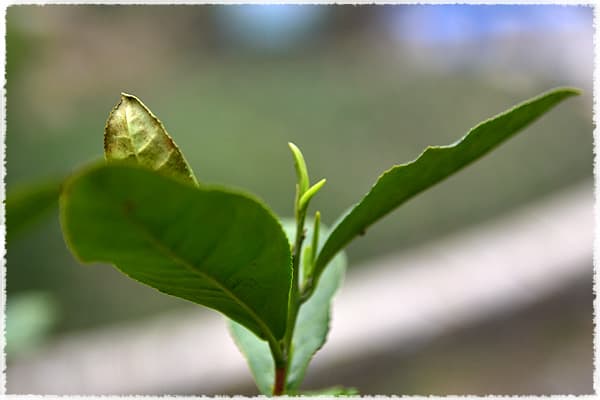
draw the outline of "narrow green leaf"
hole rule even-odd
[[[178,147],[169,135],[160,120],[135,96],[122,93],[120,101],[111,112],[105,126],[104,143],[104,151],[106,160],[133,160],[146,167],[164,172],[170,175],[197,183],[196,179],[189,165]]]
[[[28,185],[9,192],[6,201],[6,214],[7,242],[10,242],[14,237],[41,220],[53,210],[58,204],[58,198],[62,181],[57,179]]]
[[[311,252],[311,261],[310,259],[311,270],[309,275],[312,275],[312,269],[314,265],[320,241],[320,221],[321,219],[319,211],[316,211],[313,224],[313,231],[311,247],[313,249]]]
[[[412,197],[437,183],[479,158],[534,121],[557,104],[566,98],[579,94],[579,90],[567,88],[559,88],[537,96],[474,127],[469,133],[456,143],[446,146],[429,147],[414,161],[393,167],[380,176],[376,183],[361,201],[347,214],[339,220],[318,256],[315,267],[315,280],[322,273],[329,261],[355,237],[364,233],[369,226],[385,215],[393,210]]]
[[[302,259],[302,269],[303,273],[301,281],[302,283],[301,288],[305,287],[312,272],[312,271],[313,249],[311,245],[305,245],[303,250]],[[313,236],[314,238],[314,233]]]
[[[298,189],[299,198],[305,193],[309,186],[309,180],[306,163],[302,154],[298,147],[289,141],[288,145],[291,151],[294,158],[294,163],[297,175]]]
[[[310,201],[318,192],[323,187],[326,182],[326,179],[323,179],[318,182],[308,189],[306,191],[301,197],[299,201],[299,208],[300,210],[304,210],[307,208]]]
[[[288,374],[287,389],[293,393],[299,386],[302,381],[308,365],[312,357],[322,346],[325,342],[329,328],[331,301],[345,274],[346,260],[345,254],[341,252],[331,262],[331,267],[327,268],[321,280],[312,297],[301,306],[292,342],[292,358]],[[271,395],[274,379],[274,367],[268,344],[261,340],[248,330],[235,323],[231,323],[230,331],[238,347],[247,360],[261,394]],[[291,245],[294,241],[295,220],[285,220],[283,224]],[[321,225],[321,230],[327,234],[327,228]],[[312,229],[308,229],[307,236],[312,236]]]
[[[76,256],[83,262],[104,262],[113,264],[126,275],[161,291],[217,310],[243,325],[261,337],[272,342],[282,338],[286,327],[288,299],[291,279],[291,258],[289,245],[278,221],[264,205],[247,195],[212,187],[196,186],[164,176],[138,166],[111,163],[90,168],[70,179],[66,184],[60,199],[61,222],[67,243]]]

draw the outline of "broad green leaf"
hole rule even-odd
[[[343,252],[332,259],[330,266],[324,273],[312,297],[301,306],[292,342],[293,349],[286,389],[293,393],[299,386],[303,379],[307,367],[312,357],[322,346],[325,342],[329,328],[331,301],[344,276],[346,265],[346,258]],[[257,337],[251,332],[238,324],[230,322],[230,331],[238,347],[247,360],[261,394],[271,395],[274,381],[274,364],[270,352],[268,344]],[[284,220],[283,225],[289,240],[293,244],[295,232],[295,220]],[[312,238],[312,221],[307,221],[307,238]],[[327,227],[321,225],[320,232],[328,233]]]
[[[25,186],[24,186],[8,193],[6,203],[7,242],[10,242],[16,235],[30,227],[47,215],[57,206],[62,181],[55,179]]]
[[[142,167],[112,163],[90,168],[70,179],[66,184],[60,198],[61,222],[67,244],[81,262],[104,262],[113,264],[126,275],[161,291],[217,310],[243,325],[261,337],[272,342],[283,337],[286,328],[287,308],[291,276],[291,258],[289,245],[281,226],[272,213],[258,201],[244,194],[207,186],[196,187],[181,181],[160,175]]]
[[[579,94],[578,90],[567,88],[559,88],[540,95],[481,123],[472,129],[460,140],[452,145],[429,147],[414,161],[393,167],[380,176],[378,180],[364,198],[339,220],[318,256],[315,267],[315,279],[317,279],[331,259],[355,237],[365,232],[368,227],[412,197],[437,183],[479,158],[534,121],[557,104],[566,98]]]
[[[122,93],[120,101],[111,112],[105,126],[104,143],[104,151],[106,160],[134,160],[144,166],[155,170],[159,170],[195,183],[196,179],[189,165],[178,147],[169,135],[161,122],[139,99],[132,95]]]

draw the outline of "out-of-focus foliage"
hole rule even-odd
[[[31,291],[33,292],[23,292],[13,296],[8,299],[6,311],[6,353],[9,359],[20,354],[33,351],[46,339],[51,330],[56,324],[58,317],[58,312],[56,304],[52,296],[48,293]]]
[[[62,181],[57,179],[45,180],[39,183],[31,183],[22,187],[10,191],[6,200],[7,230],[7,242],[11,242],[14,236],[29,229],[35,228],[35,223],[43,220],[44,217],[52,212],[57,210],[58,198]]]

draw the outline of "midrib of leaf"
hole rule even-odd
[[[135,154],[136,160],[140,161],[139,160],[139,153],[136,148],[133,141],[132,136],[132,128],[130,124],[130,118],[129,116],[130,112],[130,108],[126,106],[125,111],[125,117],[127,125],[127,135],[123,135],[129,141],[134,154]]]
[[[260,327],[266,336],[268,341],[273,343],[277,343],[276,338],[263,320],[247,305],[225,286],[213,277],[196,268],[193,263],[181,257],[170,248],[161,242],[159,238],[155,237],[144,225],[129,214],[125,212],[125,219],[127,220],[142,233],[155,248],[172,259],[178,264],[190,272],[210,282],[212,285],[221,290],[232,300],[246,311]]]
[[[125,107],[125,117],[127,125],[127,129],[128,135],[124,135],[129,141],[134,154],[136,158],[136,160],[140,161],[139,156],[155,139],[157,135],[156,133],[152,134],[149,140],[141,146],[140,145],[139,150],[135,145],[132,138],[133,134],[133,129],[130,123],[131,117],[131,107]],[[170,149],[167,154],[164,160],[159,163],[156,168],[158,170],[164,166],[171,156],[174,150]],[[162,127],[162,124],[153,114],[149,112],[150,117]]]

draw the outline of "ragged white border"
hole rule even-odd
[[[600,189],[598,183],[598,146],[599,132],[598,127],[600,122],[599,117],[599,105],[597,96],[600,89],[600,84],[598,72],[598,67],[600,64],[600,35],[598,31],[598,22],[600,18],[600,8],[597,3],[594,7],[594,15],[593,19],[594,35],[593,41],[594,45],[593,97],[594,145],[594,165],[593,163],[595,181],[594,190],[595,195],[594,210],[595,221],[593,262],[594,268],[593,290],[595,298],[593,310],[594,330],[594,335],[593,346],[594,352],[593,363],[594,367],[593,384],[594,392],[598,395],[599,389],[598,356],[599,343],[598,334],[598,310],[600,306],[600,300],[598,297],[598,283],[600,277],[598,267],[598,253],[600,249],[599,229],[600,223],[600,215],[598,207],[598,199],[600,195]]]
[[[9,5],[35,5],[54,4],[67,5],[84,4],[89,5],[100,4],[115,4],[120,5],[143,4],[153,5],[158,4],[172,5],[175,4],[220,4],[231,5],[236,4],[240,5],[249,4],[311,4],[315,5],[322,4],[352,4],[357,5],[366,4],[370,5],[399,4],[429,5],[440,4],[485,5],[542,5],[546,4],[563,5],[572,5],[593,6],[597,4],[598,0],[581,1],[575,0],[564,0],[560,1],[546,0],[465,0],[461,1],[443,0],[417,1],[369,0],[361,0],[351,1],[343,0],[339,1],[315,0],[235,0],[229,1],[225,0],[219,1],[179,0],[178,1],[158,0],[150,0],[146,1],[138,0],[106,0],[102,1],[94,0],[87,1],[67,0],[34,1],[26,0],[12,0]],[[8,5],[2,4],[5,8]]]
[[[6,40],[6,24],[7,8],[12,5],[39,4],[159,4],[278,4],[286,3],[293,4],[525,4],[588,5],[594,7],[594,74],[593,97],[594,145],[595,208],[594,212],[596,224],[594,246],[594,265],[596,268],[600,247],[599,235],[600,217],[598,202],[600,195],[600,188],[597,183],[598,161],[597,162],[599,132],[598,127],[600,123],[597,94],[600,90],[598,67],[600,63],[599,35],[597,26],[600,15],[600,5],[599,0],[583,2],[575,0],[563,0],[559,2],[550,0],[502,0],[494,1],[486,0],[454,1],[447,0],[427,1],[377,1],[367,0],[345,1],[313,1],[309,0],[281,1],[260,0],[207,2],[190,0],[172,1],[159,0],[155,1],[124,0],[84,1],[36,1],[14,0],[2,4],[4,18],[0,27],[0,33],[3,39],[0,45],[0,53],[3,63],[3,84],[1,88],[0,110],[2,111],[2,122],[0,133],[2,139],[0,173],[3,189],[0,198],[3,204],[0,216],[1,233],[4,243],[0,251],[2,262],[0,270],[0,306],[2,313],[0,320],[0,329],[3,334],[0,343],[3,349],[0,361],[1,372],[0,377],[1,396],[10,399],[50,399],[129,398],[191,398],[195,399],[209,398],[206,396],[78,396],[6,395],[6,374],[5,333],[6,279],[5,211],[4,202],[5,198],[6,158]],[[593,288],[595,296],[594,305],[594,365],[593,388],[597,395],[575,396],[571,395],[553,396],[445,396],[448,400],[483,397],[493,399],[516,398],[570,398],[593,399],[598,398],[600,379],[597,366],[598,352],[600,345],[597,333],[598,325],[598,310],[600,306],[597,287],[600,277],[598,269],[594,268],[594,281]],[[408,397],[416,399],[434,398],[439,396],[364,396],[365,398],[382,399],[402,397]],[[244,399],[246,396],[216,396],[216,398],[227,398]]]
[[[2,313],[0,320],[0,331],[2,335],[0,342],[2,346],[2,352],[0,358],[0,366],[1,370],[0,379],[0,389],[3,396],[6,392],[6,354],[5,350],[6,290],[6,225],[5,206],[4,206],[6,194],[5,178],[6,172],[6,159],[5,155],[6,145],[6,117],[7,113],[6,104],[6,23],[7,9],[5,5],[2,21],[0,25],[0,35],[2,39],[0,46],[0,55],[3,65],[2,83],[0,100],[2,119],[0,133],[2,144],[0,152],[0,173],[2,184],[2,193],[0,197],[2,204],[2,209],[0,212],[0,233],[2,236],[2,244],[0,252],[1,265],[0,270],[0,309]]]

